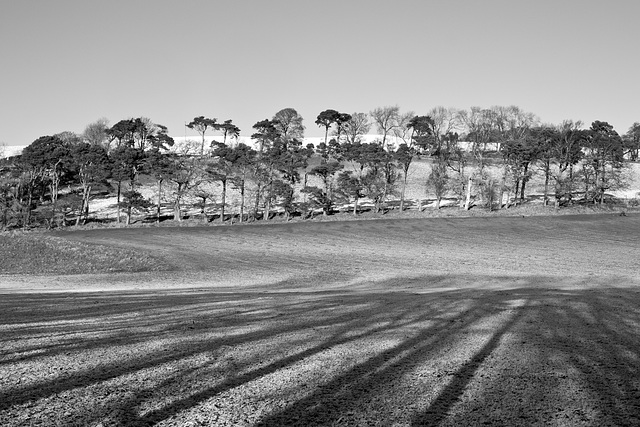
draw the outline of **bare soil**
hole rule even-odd
[[[633,214],[542,217],[458,218],[386,220],[221,227],[106,229],[2,237],[0,276],[0,425],[132,425],[300,426],[315,425],[640,425],[640,243],[640,216]]]

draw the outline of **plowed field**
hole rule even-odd
[[[0,281],[0,425],[86,425],[97,426],[198,425],[227,426],[336,425],[590,425],[640,425],[640,216],[587,215],[547,217],[386,220],[221,227],[111,229],[2,237]]]

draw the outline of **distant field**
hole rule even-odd
[[[288,425],[640,425],[640,277],[640,215],[630,214],[541,217],[448,218],[305,223],[219,227],[101,229],[0,238],[0,425]],[[38,274],[25,274],[31,265]]]

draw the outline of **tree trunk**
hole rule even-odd
[[[76,217],[75,225],[76,227],[80,225],[81,218],[83,217],[85,210],[85,196],[86,190],[87,189],[83,188],[83,192],[81,206],[77,216]]]
[[[92,185],[89,185],[86,198],[84,215],[83,224],[86,224],[88,220],[89,210],[90,198],[92,189]]]
[[[180,198],[178,197],[177,197],[174,202],[174,220],[176,220],[176,219],[180,222],[182,221],[181,210],[180,202]]]
[[[263,220],[268,221],[270,216],[270,211],[271,205],[270,198],[267,198],[266,202],[265,200],[265,206],[263,216]]]
[[[527,162],[524,167],[524,174],[522,179],[521,190],[520,198],[521,202],[524,202],[525,198],[525,189],[527,180],[528,164]]]
[[[308,177],[308,173],[305,169],[304,180],[303,188],[305,188],[307,187]],[[303,197],[303,202],[306,203],[307,201],[307,194],[305,191]]]
[[[465,210],[469,210],[470,208],[471,191],[472,183],[472,179],[471,174],[468,178],[467,190],[466,194],[466,198],[464,208]]]
[[[84,184],[83,186],[83,190],[81,208],[77,217],[76,216],[76,221],[75,225],[78,226],[82,220],[83,225],[85,224],[88,218],[89,206],[89,199],[91,191],[91,186]]]
[[[545,164],[545,184],[544,188],[543,205],[546,206],[548,205],[548,191],[550,176],[550,162],[547,160]]]
[[[501,210],[503,206],[504,191],[506,187],[506,169],[503,174],[499,195],[498,202],[498,210]]]
[[[126,225],[127,226],[129,226],[131,221],[131,206],[127,207]]]
[[[222,185],[222,197],[221,216],[221,223],[224,223],[225,215],[226,194],[226,192],[227,180],[225,179],[221,181]]]
[[[181,208],[181,201],[182,185],[178,183],[177,194],[174,201],[174,220],[177,220],[176,219],[180,222],[182,221]]]
[[[514,205],[517,206],[518,204],[518,195],[520,187],[520,178],[518,178],[515,180],[514,193]]]
[[[354,206],[353,215],[356,216],[358,212],[358,204],[359,198],[360,197],[356,196],[354,202]]]
[[[400,208],[400,209],[401,214],[404,210],[404,204],[405,194],[407,179],[407,172],[405,169],[404,174],[404,176],[403,183],[401,191]]]
[[[604,200],[605,186],[606,166],[604,160],[602,163],[601,183],[601,190],[600,205],[604,205]]]
[[[30,222],[31,214],[31,207],[33,200],[33,186],[29,184],[28,197],[27,208],[23,228],[25,230],[27,229]]]
[[[157,180],[158,187],[157,206],[157,215],[156,224],[158,225],[160,224],[161,208],[161,199],[162,183],[162,179]]]
[[[118,225],[120,223],[121,203],[121,181],[118,181],[117,188],[117,221]]]
[[[244,178],[241,182],[240,191],[241,198],[240,205],[240,216],[239,221],[241,224],[244,220],[244,214],[245,194],[245,183]]]
[[[257,219],[258,214],[260,197],[262,189],[260,183],[258,182],[257,184],[255,204],[254,207],[254,218]]]
[[[436,204],[434,209],[437,210],[441,209],[440,208],[441,201],[441,197],[436,197]]]
[[[569,181],[568,194],[567,194],[569,201],[572,201],[573,196],[572,192],[573,188],[573,165],[569,165]]]

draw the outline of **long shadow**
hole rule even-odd
[[[78,387],[82,387],[113,379],[119,376],[182,359],[191,355],[214,350],[223,345],[232,346],[307,329],[326,327],[336,327],[338,338],[333,338],[337,342],[348,342],[356,337],[342,338],[345,333],[367,326],[363,323],[376,317],[380,312],[377,302],[379,296],[345,295],[341,292],[337,296],[329,293],[325,298],[318,299],[314,293],[312,304],[298,303],[275,304],[278,311],[286,312],[294,317],[316,311],[321,311],[341,305],[366,308],[348,311],[344,310],[337,315],[302,320],[295,323],[276,324],[256,331],[217,339],[194,340],[185,345],[162,354],[151,354],[139,359],[124,361],[117,361],[102,365],[97,369],[76,371],[51,380],[24,387],[18,387],[6,392],[0,392],[0,410],[32,400],[45,397]],[[307,357],[311,354],[322,351],[333,344],[329,342],[301,352],[289,358],[286,363],[276,362],[271,369],[277,369]],[[154,339],[156,333],[130,335],[126,330],[122,332],[122,340],[130,344]],[[262,375],[268,370],[263,369],[255,373],[227,381],[226,387],[218,388],[218,392]],[[98,338],[92,342],[75,345],[74,350],[88,350],[111,345],[111,338],[106,345]],[[260,316],[250,319],[237,321],[231,324],[239,326],[264,321]],[[56,351],[46,354],[37,354],[34,358],[41,358],[65,351],[63,347]],[[239,294],[243,298],[251,299],[251,294]],[[159,304],[168,308],[171,303],[164,301]],[[205,325],[200,327],[206,330],[211,326]],[[300,298],[298,292],[295,297]],[[230,296],[223,296],[228,300]]]
[[[194,295],[176,295],[156,297],[140,297],[139,293],[115,297],[123,302],[109,303],[114,297],[91,294],[76,298],[76,294],[65,295],[47,294],[29,300],[29,308],[23,311],[33,317],[32,308],[46,306],[45,312],[40,313],[46,320],[31,323],[23,321],[3,321],[0,325],[7,327],[0,342],[21,341],[43,337],[59,339],[56,344],[21,345],[19,352],[12,350],[0,350],[0,356],[7,360],[0,360],[0,365],[68,352],[72,350],[83,350],[94,349],[124,342],[130,344],[155,338],[159,334],[169,333],[186,324],[195,332],[216,325],[232,326],[246,324],[250,321],[261,322],[285,313],[295,316],[309,312],[310,306],[308,302],[280,301],[273,308],[274,315],[265,316],[263,308],[251,308],[255,305],[263,304],[260,300],[261,293],[244,292],[231,294],[201,293]],[[342,306],[342,300],[335,293],[313,293],[321,298],[311,306],[314,311],[325,311]],[[166,325],[161,329],[155,328],[152,333],[130,332],[135,328],[139,329],[160,323]],[[78,299],[87,301],[84,308],[89,307],[93,312],[88,318],[81,306],[75,304]],[[16,353],[28,353],[35,350],[41,351],[35,356],[17,356]],[[291,296],[297,297],[304,294],[292,294],[283,293],[278,295],[278,300]],[[138,300],[132,303],[125,301],[128,296],[135,296]],[[8,299],[7,304],[25,304],[21,301]],[[238,302],[245,303],[250,300],[249,307],[237,306]],[[125,315],[132,312],[141,314],[120,319]],[[313,322],[306,326],[304,322],[297,325],[302,328],[317,324]],[[67,308],[69,297],[73,303],[74,308]],[[83,336],[83,334],[102,336],[92,338]],[[269,329],[260,332],[268,336]],[[216,307],[226,303],[229,307]],[[63,318],[69,322],[60,323]],[[60,337],[70,337],[61,341]],[[104,322],[110,326],[101,326]],[[96,319],[102,320],[97,324]]]
[[[482,298],[463,312],[453,318],[442,321],[431,327],[424,328],[414,337],[406,340],[397,346],[381,353],[363,363],[358,365],[323,386],[316,392],[298,401],[284,410],[261,419],[255,426],[271,426],[294,425],[300,426],[315,425],[331,425],[340,421],[343,415],[356,408],[354,403],[375,393],[381,386],[395,378],[400,377],[434,355],[437,349],[443,347],[446,342],[457,339],[458,335],[486,317],[508,309],[503,301],[489,302]],[[518,319],[518,312],[490,339],[487,345],[459,371],[446,397],[453,400],[461,392],[463,385],[468,382],[479,365],[498,343],[500,338]],[[457,295],[462,299],[470,296],[462,292],[452,291],[443,293],[448,297]]]
[[[468,385],[473,379],[476,372],[487,358],[498,346],[502,337],[522,318],[523,312],[526,305],[517,310],[516,314],[498,330],[494,332],[492,336],[484,346],[467,362],[462,365],[455,373],[452,379],[429,406],[428,410],[423,413],[415,414],[411,422],[411,426],[434,426],[438,425],[446,418],[451,407],[456,404]]]
[[[479,369],[487,369],[487,359],[503,348],[505,334],[519,335],[537,350],[531,366],[562,360],[567,371],[579,372],[575,378],[595,399],[592,423],[626,425],[640,419],[640,383],[637,364],[640,359],[640,294],[634,289],[557,290],[535,287],[545,278],[533,277],[521,282],[524,287],[507,291],[473,290],[441,291],[419,294],[403,291],[298,293],[253,291],[228,294],[201,292],[196,295],[136,295],[137,303],[124,305],[120,314],[125,315],[131,310],[141,311],[138,321],[150,325],[167,322],[166,327],[137,332],[130,322],[90,326],[78,324],[78,337],[57,347],[43,347],[43,354],[19,356],[0,367],[11,371],[13,363],[45,362],[71,349],[76,352],[109,350],[110,342],[95,338],[82,343],[82,334],[99,331],[112,334],[122,328],[119,344],[149,343],[159,335],[171,339],[190,337],[163,352],[142,352],[131,360],[120,355],[95,369],[83,368],[37,383],[0,390],[0,419],[28,402],[37,403],[41,398],[58,399],[57,394],[82,393],[73,389],[89,387],[205,353],[223,352],[223,345],[231,348],[258,343],[269,350],[268,354],[250,354],[226,371],[209,377],[214,362],[208,361],[177,370],[150,388],[134,385],[122,399],[105,405],[96,404],[74,409],[73,414],[98,423],[108,412],[117,414],[114,420],[121,425],[137,426],[155,424],[214,401],[221,395],[289,367],[300,364],[337,347],[390,335],[399,338],[397,343],[335,373],[283,408],[246,419],[257,425],[327,425],[343,423],[365,403],[384,397],[391,384],[423,365],[433,363],[444,351],[498,314],[503,319],[470,357],[457,363],[436,395],[425,397],[426,407],[407,404],[408,416],[402,422],[423,425],[488,422],[518,424],[509,418],[499,418],[492,412],[503,380],[505,384],[529,382],[530,388],[550,374],[533,372],[517,381],[499,367],[492,369],[493,377],[479,379]],[[31,320],[34,324],[47,323],[46,309],[66,300],[60,295],[36,296],[35,302],[22,304],[30,310],[41,308]],[[518,412],[548,404],[551,397],[514,389],[509,392],[523,400],[513,406]],[[82,317],[63,307],[51,314],[56,323],[49,328],[36,326],[37,333],[68,333],[69,326],[63,322],[67,314],[80,322]],[[173,383],[186,375],[196,382],[191,390],[166,401],[162,399]],[[315,333],[319,337],[306,345],[279,349],[283,338]],[[472,386],[483,390],[472,415],[467,393]],[[123,296],[102,294],[95,297],[107,306]],[[164,402],[143,413],[139,404],[150,399]],[[207,335],[222,328],[242,330],[229,336]],[[393,424],[396,416],[390,413],[376,422]],[[10,339],[29,335],[29,328],[17,331]],[[537,423],[552,422],[546,413],[540,413]],[[439,278],[426,276],[419,279],[427,283],[438,282]],[[111,311],[97,309],[93,316],[108,316]],[[0,322],[6,331],[18,322]],[[526,301],[527,305],[512,307],[513,300]],[[92,305],[92,296],[86,296],[85,304]],[[563,382],[562,375],[550,379]],[[508,283],[509,277],[495,279]],[[388,283],[390,290],[397,279]],[[38,350],[36,344],[27,349]]]
[[[593,298],[587,299],[582,296],[575,299],[581,305],[564,308],[567,319],[566,325],[544,324],[551,336],[557,337],[549,347],[564,354],[571,366],[580,372],[585,381],[585,387],[593,397],[597,395],[597,416],[591,418],[598,424],[625,425],[640,425],[640,347],[640,292],[636,290],[630,292],[599,293]],[[589,326],[581,334],[567,333],[567,328],[576,329],[586,322]]]
[[[640,294],[636,288],[627,289],[605,288],[595,290],[548,291],[521,290],[530,302],[525,314],[510,328],[519,337],[512,349],[501,349],[501,355],[484,368],[482,377],[469,378],[469,373],[477,371],[475,362],[485,361],[491,352],[499,347],[494,336],[472,360],[458,369],[452,380],[425,409],[412,415],[412,426],[457,425],[530,425],[555,424],[578,425],[640,425],[640,353]],[[469,387],[472,380],[476,387]]]
[[[192,407],[225,391],[267,375],[317,354],[330,348],[413,324],[418,324],[429,318],[433,317],[434,313],[430,313],[419,316],[409,321],[402,320],[407,313],[395,316],[396,320],[383,327],[372,328],[363,333],[351,333],[359,326],[365,326],[357,322],[333,335],[325,341],[318,345],[288,357],[279,359],[268,365],[237,376],[231,376],[216,387],[211,387],[182,399],[177,400],[159,410],[153,411],[137,419],[131,413],[125,418],[128,425],[148,425],[167,418],[187,408]],[[371,360],[353,370],[360,372],[376,369],[376,365],[385,363],[390,359],[414,346],[421,341],[420,337],[405,342],[392,350],[385,351]],[[461,319],[457,318],[453,320],[441,320],[430,331],[436,335],[450,328],[451,323]],[[369,322],[376,319],[373,315],[368,318]],[[305,401],[300,401],[300,405],[306,405]],[[378,299],[381,295],[374,295]],[[340,384],[345,381],[341,379]],[[347,337],[346,332],[350,332]]]

